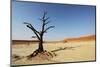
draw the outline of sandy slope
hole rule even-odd
[[[58,42],[54,43],[55,42],[51,43],[44,43],[44,49],[50,52],[51,51],[57,55],[52,57],[51,55],[47,56],[49,55],[39,55],[35,57],[30,60],[25,57],[26,56],[30,54],[37,48],[38,44],[39,43],[30,43],[30,45],[24,45],[20,44],[22,45],[17,45],[17,44],[12,46],[12,55],[16,54],[17,55],[21,57],[22,57],[22,58],[15,61],[15,58],[12,58],[12,65],[18,65],[33,64],[37,64],[50,63],[54,63],[65,62],[69,62],[84,61],[91,61],[95,60],[95,40],[91,40],[91,41],[71,42],[64,43],[66,42],[56,43]]]
[[[97,35],[86,35],[82,36],[74,38],[67,38],[62,41],[67,42],[75,42],[78,41],[76,42],[82,41],[86,41],[95,40],[96,36]]]

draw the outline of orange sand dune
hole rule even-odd
[[[64,42],[73,41],[88,41],[95,40],[96,36],[97,35],[89,35],[87,36],[83,36],[75,38],[68,38],[63,40]]]

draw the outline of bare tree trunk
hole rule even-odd
[[[39,47],[38,48],[39,52],[43,52],[44,51],[43,44],[43,35],[41,35],[41,40],[39,42]]]
[[[29,59],[37,55],[39,54],[37,53],[40,53],[44,51],[43,44],[43,39],[40,39],[39,42],[38,49],[36,50],[31,54],[27,56]]]
[[[43,46],[43,42],[39,42],[39,49],[38,47],[39,52],[43,52],[44,51]]]

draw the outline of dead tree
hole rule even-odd
[[[31,55],[32,56],[34,56],[38,54],[39,53],[44,52],[43,43],[43,37],[45,32],[46,34],[48,30],[55,27],[56,26],[50,26],[46,28],[46,26],[49,22],[50,24],[50,19],[49,21],[50,17],[47,17],[47,13],[48,12],[44,11],[42,18],[38,19],[42,22],[41,31],[36,30],[32,24],[27,22],[24,22],[24,25],[25,23],[27,27],[33,31],[33,33],[37,36],[32,36],[34,39],[36,37],[38,39],[39,43],[38,49],[34,51]],[[34,53],[35,53],[35,54],[34,55]]]

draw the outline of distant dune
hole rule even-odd
[[[97,36],[93,35],[89,35],[87,36],[83,36],[75,38],[67,38],[63,40],[59,41],[44,41],[44,43],[53,43],[66,42],[75,42],[84,41],[88,41],[95,40],[95,37]],[[33,43],[38,43],[40,41],[36,40],[12,40],[12,43],[13,45],[18,44],[25,44],[23,45]]]
[[[75,42],[80,41],[88,41],[95,40],[96,36],[94,35],[89,35],[87,36],[83,36],[75,38],[67,38],[62,41],[66,42],[71,41]]]

